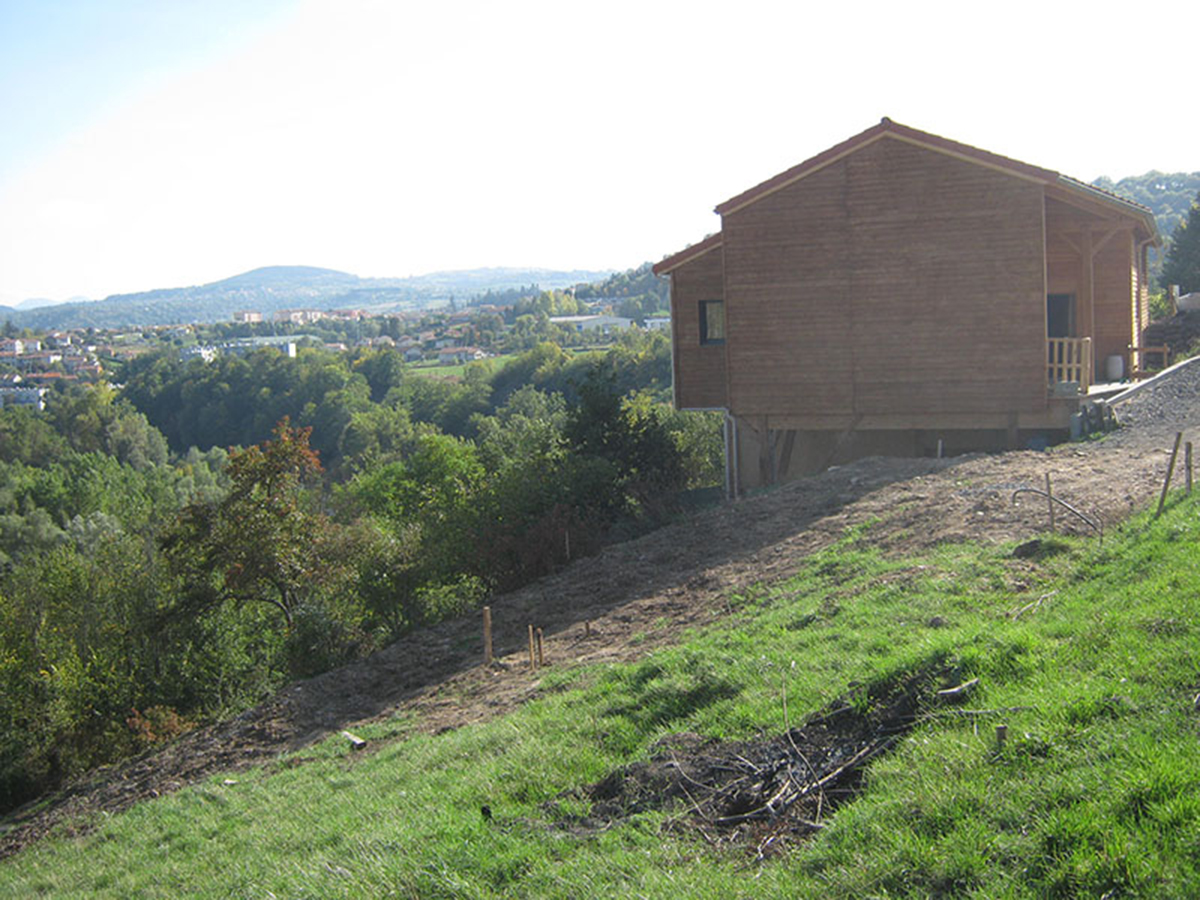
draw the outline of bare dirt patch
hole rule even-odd
[[[1050,471],[1056,494],[1110,526],[1157,499],[1175,430],[1195,434],[1200,427],[1200,365],[1179,368],[1116,408],[1124,429],[1099,441],[1061,446],[1050,451],[965,456],[946,460],[869,458],[683,519],[642,538],[608,548],[526,588],[492,599],[498,665],[483,667],[480,626],[475,616],[443,623],[407,637],[364,660],[287,687],[271,699],[234,719],[192,732],[157,754],[92,773],[53,797],[17,812],[2,824],[0,858],[59,827],[84,827],[94,813],[117,811],[219,772],[264,762],[360,722],[408,713],[419,730],[435,733],[501,715],[540,693],[540,679],[528,669],[524,656],[529,623],[544,629],[547,664],[558,667],[637,659],[728,613],[728,597],[753,585],[792,575],[809,555],[840,539],[849,527],[866,526],[875,544],[897,554],[948,542],[977,541],[998,543],[1024,541],[1047,529],[1046,502],[1029,494],[1012,503],[1016,486],[1041,486]],[[1091,533],[1081,522],[1059,521],[1060,531]]]

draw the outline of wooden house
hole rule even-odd
[[[1071,178],[887,120],[717,206],[721,231],[661,261],[653,271],[670,276],[675,402],[679,408],[725,410],[728,486],[732,494],[870,454],[914,455],[1009,447],[1063,437],[1097,374],[1140,364],[1129,356],[1147,322],[1147,247],[1159,243],[1153,216],[1146,208]]]

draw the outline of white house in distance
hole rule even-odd
[[[31,406],[40,412],[46,407],[43,399],[48,389],[41,387],[29,387],[5,386],[0,388],[0,405],[16,405]]]
[[[656,316],[644,318],[643,327],[648,331],[662,331],[670,334],[671,320],[669,316]]]
[[[291,322],[295,324],[307,324],[319,321],[327,316],[324,311],[315,309],[282,309],[274,312],[273,317],[275,322]]]
[[[550,317],[549,321],[554,324],[579,333],[595,331],[605,334],[626,330],[633,326],[632,318],[610,315],[594,314],[592,315],[579,315]]]
[[[486,355],[485,351],[472,347],[447,347],[439,351],[438,356],[439,365],[451,365],[484,359]]]

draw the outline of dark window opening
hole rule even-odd
[[[700,344],[719,344],[724,343],[726,334],[725,329],[724,301],[700,301],[699,306]]]
[[[1074,294],[1048,294],[1047,299],[1047,338],[1065,338],[1075,336]]]

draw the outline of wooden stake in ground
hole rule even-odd
[[[543,644],[543,629],[539,627],[536,630],[536,639],[537,661],[539,667],[544,667]]]
[[[1185,445],[1186,488],[1186,491],[1189,497],[1192,491],[1193,479],[1193,465],[1192,442],[1188,441]]]
[[[1178,453],[1182,439],[1182,432],[1177,432],[1162,490],[1155,518],[1158,518],[1162,513],[1176,462]]]
[[[529,658],[531,671],[537,671],[537,662],[535,654],[535,634],[534,627],[531,623],[528,627]]]
[[[492,623],[491,610],[489,605],[483,608],[483,631],[484,647],[485,665],[491,665],[493,658]]]
[[[1055,532],[1055,513],[1051,482],[1051,477],[1048,471],[1045,476],[1046,493],[1047,497],[1049,516],[1049,528],[1051,532]]]

